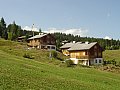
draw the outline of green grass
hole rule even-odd
[[[57,64],[58,62],[60,63],[57,59],[53,60],[48,60],[47,54],[43,54],[41,53],[48,53],[45,51],[35,50],[27,51],[23,49],[24,45],[20,45],[20,43],[16,43],[8,41],[5,42],[11,45],[10,47],[4,43],[4,47],[3,45],[1,45],[4,40],[1,40],[0,42],[1,47],[0,45],[0,90],[120,90],[120,74],[117,74],[109,72],[102,71],[92,68],[87,68],[73,67],[75,68],[69,67],[60,67],[60,66],[55,64],[54,62],[57,60]],[[45,58],[38,57],[40,58],[30,59],[24,58],[22,55],[27,52],[28,53],[32,53],[36,58],[36,54],[39,53],[43,55],[42,56]],[[20,47],[18,48],[14,48],[18,46]],[[48,61],[54,61],[51,63]],[[50,63],[45,62],[47,61]]]
[[[74,68],[56,67],[57,66],[47,64],[32,60],[12,55],[9,54],[2,51],[0,51],[0,88],[3,89],[14,90],[29,89],[38,90],[36,89],[55,90],[67,90],[67,89],[71,90],[75,89],[76,90],[80,89],[83,90],[119,90],[120,88],[120,75],[118,74],[111,73],[99,71],[94,69],[88,68]]]
[[[118,62],[120,62],[120,50],[107,50],[103,52],[103,58],[106,60],[113,60],[114,59]]]
[[[60,64],[61,63],[60,60],[53,58],[52,59],[50,58],[49,57],[50,52],[45,50],[40,50],[32,49],[28,50],[29,47],[26,45],[28,44],[16,42],[12,42],[8,40],[4,40],[0,39],[0,50],[4,51],[12,55],[13,55],[17,56],[22,57],[26,54],[34,58],[34,60],[41,62],[52,64]],[[60,53],[58,53],[58,58],[62,59],[63,60],[67,58],[67,57],[64,56]]]

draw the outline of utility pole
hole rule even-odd
[[[34,36],[34,23],[32,26],[33,38]],[[34,49],[34,45],[35,41],[34,43],[34,37],[33,40],[33,47]]]

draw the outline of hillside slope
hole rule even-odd
[[[119,90],[120,88],[120,75],[106,72],[103,72],[88,68],[63,68],[38,62],[33,60],[27,59],[25,59],[21,57],[10,55],[0,50],[0,88],[3,89],[15,90],[24,89],[48,89],[53,90],[58,89],[63,89],[67,90],[67,89],[71,90],[75,89],[76,90],[80,89],[89,90]]]
[[[44,57],[39,57],[39,59],[35,58],[36,59],[28,59],[23,57],[22,54],[22,53],[26,52],[23,50],[23,52],[21,46],[18,47],[20,48],[13,48],[14,44],[13,46],[14,43],[17,47],[19,44],[13,42],[5,41],[8,44],[3,43],[0,42],[0,85],[0,89],[3,90],[120,90],[120,74],[116,74],[108,72],[101,71],[91,68],[82,68],[77,67],[73,68],[69,67],[60,67],[57,65],[52,64],[44,62],[42,61],[49,61],[45,54],[41,55]],[[11,47],[10,49],[9,44],[10,42]],[[33,50],[35,54],[37,52]],[[37,53],[39,52],[38,50]]]
[[[120,50],[105,50],[103,53],[103,58],[106,60],[113,60],[114,59],[118,62],[120,62]]]

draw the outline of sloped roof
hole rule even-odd
[[[76,43],[68,49],[69,51],[76,50],[88,50],[96,44],[98,43],[96,42],[92,42],[94,43],[85,44],[87,43],[79,43],[81,44],[77,43]]]
[[[72,47],[75,43],[67,43],[62,46],[59,48],[63,49]]]
[[[39,38],[46,36],[48,34],[44,34],[40,35],[36,35],[30,38],[27,39],[29,40]]]

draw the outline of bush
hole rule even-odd
[[[52,51],[52,56],[55,58],[57,58],[57,52],[56,51]]]
[[[49,51],[47,54],[48,57],[52,59],[55,58],[57,58],[58,55],[56,51]]]
[[[90,66],[79,64],[78,63],[79,67],[90,68]]]
[[[65,61],[67,66],[68,67],[72,67],[74,64],[72,60],[67,60]]]
[[[111,63],[114,65],[116,65],[116,62],[114,58],[112,61],[111,59]]]
[[[117,62],[116,66],[119,66],[120,68],[120,61],[118,62]]]
[[[117,63],[115,59],[111,60],[108,60],[103,62],[103,65],[109,64],[116,65],[116,63]]]
[[[26,53],[22,56],[25,58],[33,59],[35,58],[30,55]]]

